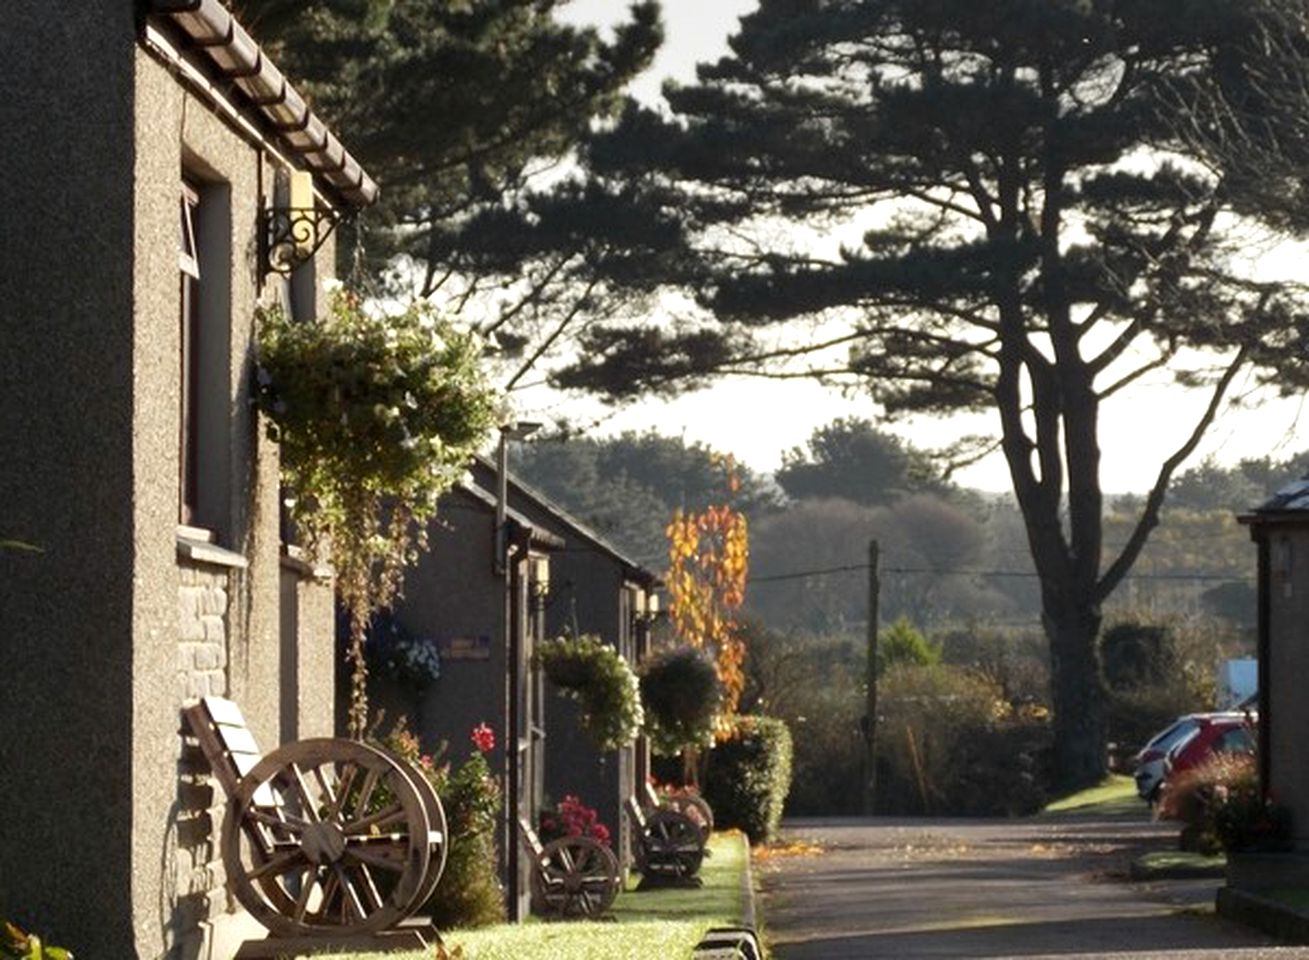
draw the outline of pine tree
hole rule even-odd
[[[1096,781],[1105,771],[1105,715],[1096,645],[1102,605],[1131,567],[1155,524],[1170,479],[1225,404],[1237,380],[1303,390],[1309,323],[1304,294],[1292,285],[1260,280],[1240,258],[1243,243],[1259,226],[1294,226],[1300,187],[1294,162],[1250,163],[1248,157],[1296,158],[1298,125],[1308,112],[1303,1],[1289,0],[760,0],[720,62],[701,67],[696,85],[666,89],[672,117],[632,107],[587,149],[587,162],[600,183],[640,186],[649,203],[676,221],[687,258],[664,280],[694,288],[704,322],[598,324],[588,331],[584,359],[557,382],[620,398],[674,389],[725,373],[814,378],[862,389],[889,415],[992,410],[1037,571],[1052,665],[1057,777],[1067,787]],[[1173,371],[1181,385],[1207,391],[1207,406],[1166,451],[1124,547],[1110,552],[1103,540],[1100,410],[1140,378],[1160,369]],[[1275,76],[1275,97],[1259,84]],[[1286,53],[1271,69],[1268,50]]]

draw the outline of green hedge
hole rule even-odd
[[[789,729],[781,719],[761,716],[739,716],[734,718],[732,735],[717,745],[711,753],[703,786],[703,795],[714,811],[715,824],[720,827],[737,827],[744,831],[753,843],[767,842],[775,838],[791,783],[793,745]]]

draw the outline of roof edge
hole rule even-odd
[[[381,192],[378,185],[317,116],[278,67],[219,0],[148,0],[148,13],[170,25],[176,33],[186,40],[187,50],[206,64],[209,70],[240,94],[251,112],[259,118],[289,157],[293,157],[346,205],[358,209],[374,204]]]

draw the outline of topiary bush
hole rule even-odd
[[[650,659],[643,668],[640,680],[640,693],[645,712],[645,730],[655,754],[675,755],[686,747],[707,747],[712,746],[716,719],[721,703],[722,691],[714,664],[701,652],[687,645],[665,651]]]
[[[539,644],[536,656],[539,663],[549,679],[580,706],[579,723],[601,751],[616,750],[631,744],[640,733],[644,716],[636,675],[627,662],[614,648],[592,634],[575,637],[562,637]]]
[[[716,745],[710,755],[702,792],[714,813],[715,825],[720,828],[735,827],[746,833],[752,843],[767,842],[775,838],[791,783],[793,745],[790,731],[784,722],[776,718],[761,716],[738,716],[731,719],[731,733]]]

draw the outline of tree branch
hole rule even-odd
[[[1117,557],[1096,584],[1094,594],[1096,604],[1104,601],[1120,583],[1137,559],[1151,532],[1158,525],[1160,512],[1172,474],[1194,451],[1216,416],[1232,382],[1245,363],[1249,348],[1242,346],[1216,384],[1208,405],[1187,439],[1162,465],[1135,527]]]

